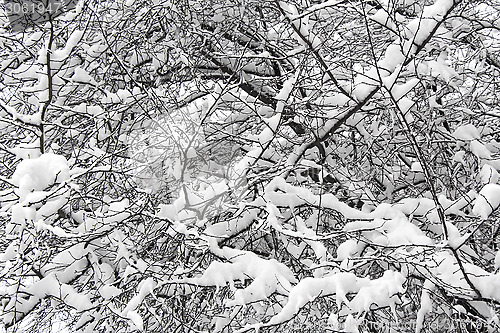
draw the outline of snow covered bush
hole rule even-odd
[[[42,25],[11,31],[7,22],[0,32],[0,146],[1,166],[0,317],[7,330],[47,330],[58,321],[74,332],[253,332],[440,332],[444,331],[493,332],[500,330],[500,265],[498,213],[500,193],[499,51],[500,5],[497,1],[434,0],[430,1],[253,0],[105,1],[82,0],[72,9]]]

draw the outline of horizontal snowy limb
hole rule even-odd
[[[320,205],[324,208],[332,209],[341,213],[347,218],[360,219],[370,218],[372,216],[368,213],[362,212],[356,209],[350,207],[346,204],[340,201],[332,194],[326,194],[321,197],[313,194],[309,189],[294,186],[289,184],[281,177],[275,177],[266,188],[264,198],[270,201],[275,205],[281,207],[288,207],[292,208],[306,204],[316,206]]]
[[[353,313],[360,313],[369,310],[373,304],[383,307],[388,306],[394,307],[395,303],[394,295],[404,292],[405,289],[403,285],[406,280],[402,273],[391,271],[386,271],[382,277],[372,280],[368,278],[359,278],[353,273],[334,273],[333,275],[321,278],[306,278],[300,281],[290,292],[287,303],[278,314],[272,317],[264,326],[280,324],[290,320],[308,303],[313,301],[319,297],[323,297],[335,295],[337,306],[340,308],[344,303],[346,307],[342,314]],[[349,293],[358,293],[355,297],[350,300],[345,296]]]
[[[376,219],[372,221],[357,221],[348,223],[345,227],[345,231],[360,231],[365,243],[383,247],[408,246],[404,251],[397,251],[393,252],[394,257],[406,261],[406,270],[411,271],[416,275],[430,279],[435,283],[451,294],[460,295],[477,296],[479,292],[482,297],[490,298],[496,301],[500,301],[500,289],[496,286],[500,285],[500,275],[488,272],[480,267],[461,259],[462,263],[458,262],[456,257],[449,248],[429,237],[421,230],[406,218],[393,218],[388,220]],[[448,223],[450,237],[448,246],[457,249],[459,244],[461,252],[477,257],[468,246],[461,244],[469,235],[461,236],[457,228],[453,224]],[[469,280],[465,279],[465,274]]]
[[[345,203],[340,201],[334,195],[329,193],[321,195],[313,194],[310,189],[298,186],[294,186],[288,183],[281,177],[275,177],[268,185],[265,190],[264,198],[278,207],[285,207],[294,208],[303,205],[315,206],[333,210],[338,212],[348,219],[361,219],[392,218],[407,215],[412,215],[425,216],[433,222],[438,221],[434,203],[431,199],[425,198],[406,198],[391,205],[387,204],[381,204],[373,211],[368,213],[351,207]],[[439,196],[439,200],[444,209],[446,214],[464,215],[460,210],[467,205],[471,198],[475,197],[474,193],[467,193],[464,197],[454,201],[450,200],[443,196]]]
[[[225,257],[230,261],[225,263],[216,261],[212,262],[200,277],[180,279],[172,282],[191,283],[196,285],[222,287],[228,284],[234,289],[234,281],[243,281],[249,279],[253,280],[246,288],[235,290],[234,299],[226,303],[229,306],[242,305],[261,300],[265,300],[274,293],[287,294],[291,288],[291,284],[296,282],[293,272],[285,265],[274,259],[268,260],[261,258],[252,252],[234,249],[225,247],[219,250],[218,255]]]

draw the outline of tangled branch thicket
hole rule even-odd
[[[496,1],[437,0],[433,1],[258,0],[232,1],[90,1],[79,1],[75,8],[20,30],[9,21],[0,32],[0,108],[1,204],[0,281],[1,317],[7,330],[50,330],[56,322],[74,332],[165,332],[245,332],[259,329],[266,332],[387,332],[392,328],[399,332],[493,332],[499,330],[500,289],[498,235],[500,144],[499,138],[500,4]]]

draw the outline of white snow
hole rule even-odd
[[[43,70],[42,66],[35,64],[21,64],[18,68],[14,69],[11,74],[14,78],[22,80],[34,80],[38,79]]]
[[[33,46],[36,43],[41,40],[41,39],[43,35],[43,31],[41,30],[37,31],[36,31],[29,35],[27,35],[27,37],[23,43],[24,46],[29,47]]]
[[[18,242],[14,241],[12,241],[8,246],[3,253],[0,254],[0,261],[7,261],[15,259],[18,253],[18,246],[19,246]]]
[[[142,318],[138,312],[134,310],[133,310],[126,312],[126,317],[130,319],[133,324],[133,328],[135,328],[141,331],[144,331],[143,323],[143,319]]]
[[[375,305],[381,307],[389,306],[394,313],[397,297],[394,296],[405,291],[403,285],[407,279],[399,272],[390,270],[386,270],[381,278],[373,280],[365,280],[359,285],[362,285],[358,292],[348,304],[350,311],[361,313],[369,311],[372,305]]]
[[[246,288],[235,290],[234,299],[225,303],[230,306],[246,304],[252,302],[266,299],[272,294],[276,292],[287,294],[291,288],[291,284],[296,282],[294,275],[288,267],[274,259],[269,260],[263,259],[251,252],[233,249],[225,248],[217,250],[218,254],[226,258],[231,262],[223,262],[213,261],[200,277],[180,279],[179,282],[193,283],[198,285],[224,287],[228,283],[234,290],[234,281],[238,280],[242,281],[249,278],[253,280]]]
[[[288,79],[284,82],[282,87],[278,94],[275,97],[275,99],[283,101],[286,101],[289,97],[294,86],[296,81],[296,75],[293,75],[292,77]]]
[[[481,182],[484,184],[493,183],[497,183],[499,178],[499,175],[497,170],[490,165],[488,164],[484,164],[482,168],[481,167],[480,176]]]
[[[203,233],[204,234],[210,237],[218,238],[222,238],[229,237],[240,232],[250,226],[252,222],[256,219],[260,210],[258,209],[246,209],[242,214],[239,219],[232,219],[226,222],[226,221],[215,223],[207,227]]]
[[[95,85],[97,84],[95,80],[88,74],[86,70],[78,66],[79,67],[75,67],[73,77],[72,75],[71,79],[73,82],[82,83],[89,83]]]
[[[356,254],[360,254],[362,250],[365,246],[365,244],[354,239],[349,239],[339,245],[336,251],[337,253],[337,260],[342,261],[349,258],[353,257]]]
[[[480,142],[476,140],[472,140],[470,143],[470,151],[480,159],[491,159],[491,153],[487,147],[483,144]]]
[[[100,56],[105,50],[107,45],[97,42],[96,43],[87,49],[85,51],[90,58],[96,58]]]
[[[136,295],[128,302],[122,313],[123,316],[127,316],[131,312],[136,310],[147,296],[153,292],[157,285],[157,284],[152,278],[148,278],[140,282],[138,286],[138,291]]]
[[[475,126],[471,124],[466,124],[468,125],[463,125],[457,128],[452,134],[453,137],[458,140],[471,141],[476,139],[480,139],[481,136],[479,131]]]
[[[327,0],[327,1],[313,5],[308,8],[305,10],[299,15],[293,16],[292,14],[289,18],[294,19],[309,15],[312,13],[316,12],[328,7],[332,7],[342,3],[342,1],[340,0]]]
[[[418,333],[422,330],[425,316],[428,313],[432,310],[432,301],[430,297],[430,292],[434,291],[434,284],[429,280],[425,280],[422,290],[421,298],[420,302],[421,304],[420,308],[417,313],[416,323],[416,327],[415,332]]]
[[[394,31],[397,31],[397,28],[394,22],[390,17],[386,10],[384,9],[379,9],[375,14],[370,16],[369,18],[382,25],[385,26]]]
[[[360,101],[365,99],[379,84],[379,80],[392,74],[396,68],[404,62],[406,52],[409,56],[417,50],[415,44],[420,45],[427,39],[441,18],[453,5],[453,1],[447,0],[437,0],[433,5],[424,7],[423,16],[412,20],[407,26],[407,30],[409,34],[408,38],[414,40],[408,40],[401,48],[401,41],[397,40],[387,48],[384,58],[377,63],[380,70],[380,77],[375,67],[370,68],[367,72],[359,74],[354,79],[354,87],[353,95]],[[449,81],[457,76],[456,72],[446,64],[444,56],[435,61],[430,61],[426,64],[421,66],[420,72],[437,76]],[[371,18],[382,24],[391,24],[386,17],[383,9],[381,9]],[[404,89],[408,89],[410,86],[404,88],[397,93],[404,95]],[[411,119],[406,120],[411,122]]]
[[[487,184],[480,190],[479,194],[474,203],[473,209],[473,213],[483,219],[487,219],[492,212],[497,209],[500,204],[500,185],[494,184]]]
[[[186,154],[186,158],[190,159],[195,158],[198,156],[198,155],[195,148],[194,147],[190,147],[187,151]]]
[[[422,17],[415,18],[406,26],[413,37],[413,41],[418,45],[422,44],[443,17],[447,12],[453,5],[453,0],[438,0],[432,5],[424,7]]]
[[[412,123],[414,119],[410,111],[413,106],[416,105],[414,101],[408,98],[404,97],[402,97],[397,103],[399,108],[403,114],[405,118],[405,119],[408,123]]]
[[[42,191],[54,184],[61,183],[69,179],[69,168],[68,163],[64,157],[60,155],[56,155],[52,153],[46,153],[37,158],[21,161],[17,167],[12,177],[12,183],[18,187],[16,191],[20,197],[20,201],[24,201],[29,193],[33,191]]]
[[[418,68],[418,72],[427,74],[440,79],[444,80],[444,81],[453,85],[455,84],[455,79],[459,79],[459,74],[452,68],[444,62],[444,60],[438,58],[438,60],[427,61],[427,62],[420,64]]]
[[[65,61],[69,56],[71,52],[80,41],[82,39],[84,32],[79,30],[74,30],[71,34],[66,42],[65,47],[60,49],[48,51],[51,55],[51,69],[56,70],[61,68]],[[37,63],[43,65],[47,65],[47,47],[43,47],[39,49]]]
[[[494,266],[496,270],[500,269],[500,250],[498,250],[495,256],[494,262]]]
[[[387,47],[386,52],[385,50],[384,58],[378,62],[378,66],[382,69],[384,69],[389,72],[393,72],[405,60],[405,56],[399,43],[393,43]]]
[[[349,314],[346,318],[344,324],[344,329],[341,331],[348,333],[360,333],[359,330],[359,326],[362,320],[361,319],[357,319],[351,314]]]
[[[380,83],[379,77],[376,68],[373,66],[364,73],[357,74],[354,80],[354,86],[353,95],[360,101],[364,100]]]
[[[4,304],[4,311],[2,315],[4,322],[9,322],[15,319],[13,314],[17,311],[16,318],[23,314],[27,314],[39,303],[40,299],[45,298],[50,296],[72,307],[79,312],[85,311],[90,309],[94,306],[90,299],[89,295],[82,293],[76,291],[69,283],[87,267],[87,260],[85,256],[88,252],[83,243],[79,243],[57,255],[47,264],[41,268],[40,272],[43,277],[39,280],[19,287],[19,292],[23,293],[27,297],[19,298],[13,297]]]
[[[465,151],[457,151],[459,152],[455,152],[453,159],[454,162],[465,163],[464,161]]]
[[[70,54],[74,47],[79,43],[83,36],[83,31],[78,30],[74,30],[68,39],[64,48],[54,51],[51,60],[55,62],[55,63],[60,62],[61,62],[67,58]],[[46,63],[46,59],[45,62],[43,63]]]
[[[321,43],[321,39],[313,34],[312,29],[310,28],[308,15],[297,19],[298,11],[295,5],[291,3],[287,3],[283,1],[279,1],[279,5],[283,10],[290,21],[299,31],[301,36],[294,32],[293,34],[296,39],[299,43],[305,47],[309,46],[306,42],[310,43],[315,50]],[[304,37],[306,41],[305,40],[301,37]]]
[[[159,210],[159,212],[155,215],[160,218],[164,218],[172,220],[177,220],[178,218],[177,214],[177,210],[174,205],[168,204],[161,204],[158,206]]]
[[[41,272],[44,276],[54,272],[56,278],[63,283],[68,283],[75,278],[76,274],[82,271],[86,268],[87,264],[86,256],[89,252],[89,250],[85,248],[85,244],[82,243],[78,243],[73,246],[57,254],[49,263],[42,267]]]
[[[105,299],[108,300],[119,295],[123,292],[122,290],[114,286],[110,285],[103,285],[99,290],[100,295]]]
[[[288,298],[288,301],[281,311],[270,319],[268,323],[272,325],[278,324],[286,321],[292,318],[303,306],[321,296],[335,295],[338,308],[343,304],[348,305],[340,312],[350,314],[357,313],[361,313],[370,309],[373,304],[380,306],[389,306],[393,308],[396,300],[393,296],[404,291],[403,283],[407,280],[401,273],[392,271],[386,271],[383,276],[377,279],[371,280],[367,278],[358,278],[354,273],[334,273],[333,275],[321,278],[305,278],[293,287]],[[346,296],[349,293],[358,293],[350,302]]]
[[[41,153],[40,152],[39,142],[35,141],[33,142],[24,144],[22,143],[12,148],[10,151],[15,154],[17,158],[24,159],[33,159],[39,157],[40,157]]]
[[[423,172],[423,169],[420,162],[413,162],[411,165],[411,166],[410,170],[416,172]]]
[[[31,125],[38,126],[41,124],[41,113],[37,112],[33,114],[27,115],[28,114],[19,113],[16,109],[0,100],[0,105],[2,110],[3,108],[13,119],[14,120],[19,120],[24,123]]]
[[[403,84],[397,84],[392,87],[391,91],[392,95],[396,101],[400,100],[400,99],[408,94],[420,81],[419,79],[415,78],[414,78]]]
[[[359,282],[360,279],[353,273],[338,273],[331,276],[320,278],[304,278],[296,285],[291,290],[286,304],[281,310],[281,311],[270,319],[269,324],[276,324],[284,322],[290,319],[305,305],[309,302],[313,301],[319,296],[336,295],[337,305],[349,302],[346,296],[347,293],[358,291],[360,287]]]
[[[66,283],[62,283],[56,278],[55,274],[50,274],[29,287],[28,287],[26,291],[33,294],[33,297],[40,299],[49,296],[53,296],[61,300],[65,303],[74,308],[79,312],[87,310],[93,307],[93,305],[88,295],[79,293],[72,287]]]

